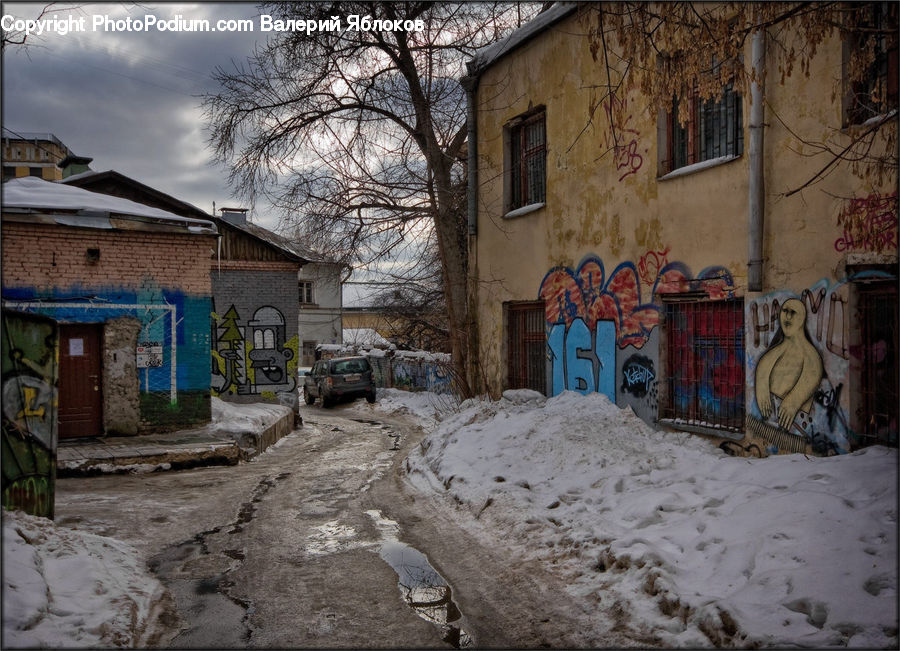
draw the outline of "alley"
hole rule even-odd
[[[213,467],[177,472],[62,479],[58,482],[57,523],[124,540],[134,546],[173,595],[160,644],[176,647],[419,647],[442,648],[489,645],[516,646],[585,646],[574,620],[582,608],[570,600],[559,583],[531,565],[511,560],[502,549],[488,549],[440,512],[447,507],[416,494],[402,479],[404,461],[408,451],[420,441],[423,433],[406,421],[379,417],[377,421],[354,405],[331,410],[307,408],[304,425],[252,462],[233,467]]]

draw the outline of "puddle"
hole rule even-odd
[[[394,521],[384,518],[378,510],[371,510],[366,513],[373,519],[382,537],[379,550],[380,557],[393,568],[398,577],[398,587],[405,603],[424,619],[440,627],[443,640],[456,648],[469,648],[475,645],[474,638],[462,628],[462,614],[453,600],[451,588],[435,569],[431,566],[427,558],[423,553],[398,539],[399,525]]]

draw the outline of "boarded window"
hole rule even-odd
[[[546,395],[546,356],[545,311],[543,302],[507,303],[507,388],[514,389],[525,388],[534,390]]]
[[[723,301],[671,303],[666,305],[665,339],[666,351],[666,399],[661,408],[663,417],[685,424],[734,431],[744,431],[744,330],[743,301]]]

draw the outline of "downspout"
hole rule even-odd
[[[751,86],[749,165],[749,213],[748,236],[748,291],[760,293],[763,289],[763,250],[765,207],[764,148],[764,89],[766,70],[766,33],[764,28],[755,32],[752,39],[752,62],[753,78]]]
[[[477,194],[478,188],[477,149],[476,102],[475,95],[478,83],[478,76],[471,76],[471,69],[470,76],[465,77],[460,81],[466,91],[467,105],[467,210],[468,235],[473,236],[477,234]]]

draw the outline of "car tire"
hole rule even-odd
[[[327,398],[323,396],[322,399],[322,407],[327,409],[332,407],[334,403],[333,399],[329,398]]]
[[[375,392],[371,392],[366,394],[366,398],[367,402],[371,404],[376,402],[376,396]]]
[[[309,405],[313,405],[316,399],[308,390],[304,390],[304,399],[306,404]]]

